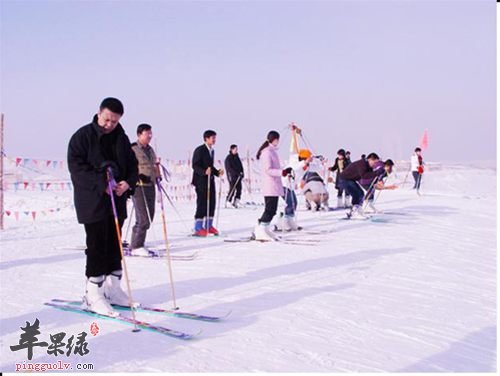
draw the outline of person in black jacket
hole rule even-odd
[[[341,174],[346,167],[350,164],[350,160],[346,159],[346,153],[344,149],[339,149],[333,166],[328,169],[332,172],[337,171],[335,182],[335,187],[337,190],[337,208],[346,208],[349,204],[349,196],[348,192],[344,190],[342,182]],[[345,191],[345,199],[342,198]]]
[[[229,201],[236,208],[238,208],[240,203],[242,188],[242,180],[244,177],[244,172],[242,163],[240,158],[238,154],[238,146],[234,144],[230,146],[230,150],[225,160],[225,168],[227,173],[229,184],[229,190],[228,195],[226,199],[226,205]]]
[[[216,132],[212,130],[206,130],[203,135],[204,143],[196,148],[193,154],[192,163],[193,172],[192,183],[195,187],[197,198],[197,203],[195,217],[195,221],[194,236],[208,236],[209,234],[218,235],[218,232],[213,225],[213,219],[215,211],[216,200],[215,183],[214,176],[222,176],[224,172],[223,169],[216,169],[214,166],[214,151],[213,147],[216,142]]]
[[[121,256],[112,208],[110,194],[114,195],[120,228],[127,216],[126,207],[127,198],[132,194],[138,180],[138,172],[137,161],[128,138],[119,122],[124,111],[122,103],[117,98],[105,98],[101,104],[98,112],[90,123],[82,127],[71,137],[68,148],[68,166],[74,188],[74,201],[78,222],[84,225],[86,236],[86,266],[87,286],[84,300],[88,310],[107,315],[118,315],[109,304],[129,305],[129,299],[120,286],[122,273]],[[108,190],[107,179],[107,167],[112,167],[114,179],[118,182],[112,193]]]

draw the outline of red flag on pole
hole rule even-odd
[[[420,143],[419,145],[422,150],[426,150],[428,147],[428,130],[426,129],[420,141]]]

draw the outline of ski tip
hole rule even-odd
[[[191,334],[184,334],[181,339],[186,340],[193,340],[198,338],[203,332],[203,330],[201,329],[196,332]]]

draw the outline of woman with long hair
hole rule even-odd
[[[254,236],[255,240],[264,241],[276,241],[277,237],[272,230],[270,224],[277,211],[279,198],[283,195],[283,187],[281,179],[282,175],[282,170],[278,153],[278,147],[280,136],[277,131],[270,131],[265,142],[261,146],[258,151],[256,157],[261,162],[262,182],[262,190],[265,202],[265,209],[256,226],[254,232]]]

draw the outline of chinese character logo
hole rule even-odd
[[[10,346],[11,351],[15,352],[23,349],[27,349],[28,360],[32,360],[34,347],[47,347],[47,354],[57,356],[65,354],[68,358],[71,354],[83,356],[89,354],[88,344],[86,340],[87,334],[86,332],[82,332],[77,335],[75,341],[75,335],[71,335],[67,340],[67,343],[63,342],[66,336],[65,332],[50,334],[50,345],[46,342],[38,341],[37,336],[41,334],[40,330],[40,323],[38,317],[33,324],[26,322],[26,327],[19,327],[23,332],[20,336],[19,344],[17,345]],[[95,335],[99,332],[99,328],[96,323],[93,323],[91,327],[92,334]]]
[[[27,349],[28,355],[28,359],[31,360],[33,356],[33,348],[36,346],[45,347],[49,346],[47,342],[38,342],[37,335],[40,335],[39,327],[40,323],[38,317],[32,325],[28,322],[26,322],[26,327],[19,327],[23,332],[20,337],[19,344],[14,346],[10,346],[11,351],[18,351],[23,349]]]

